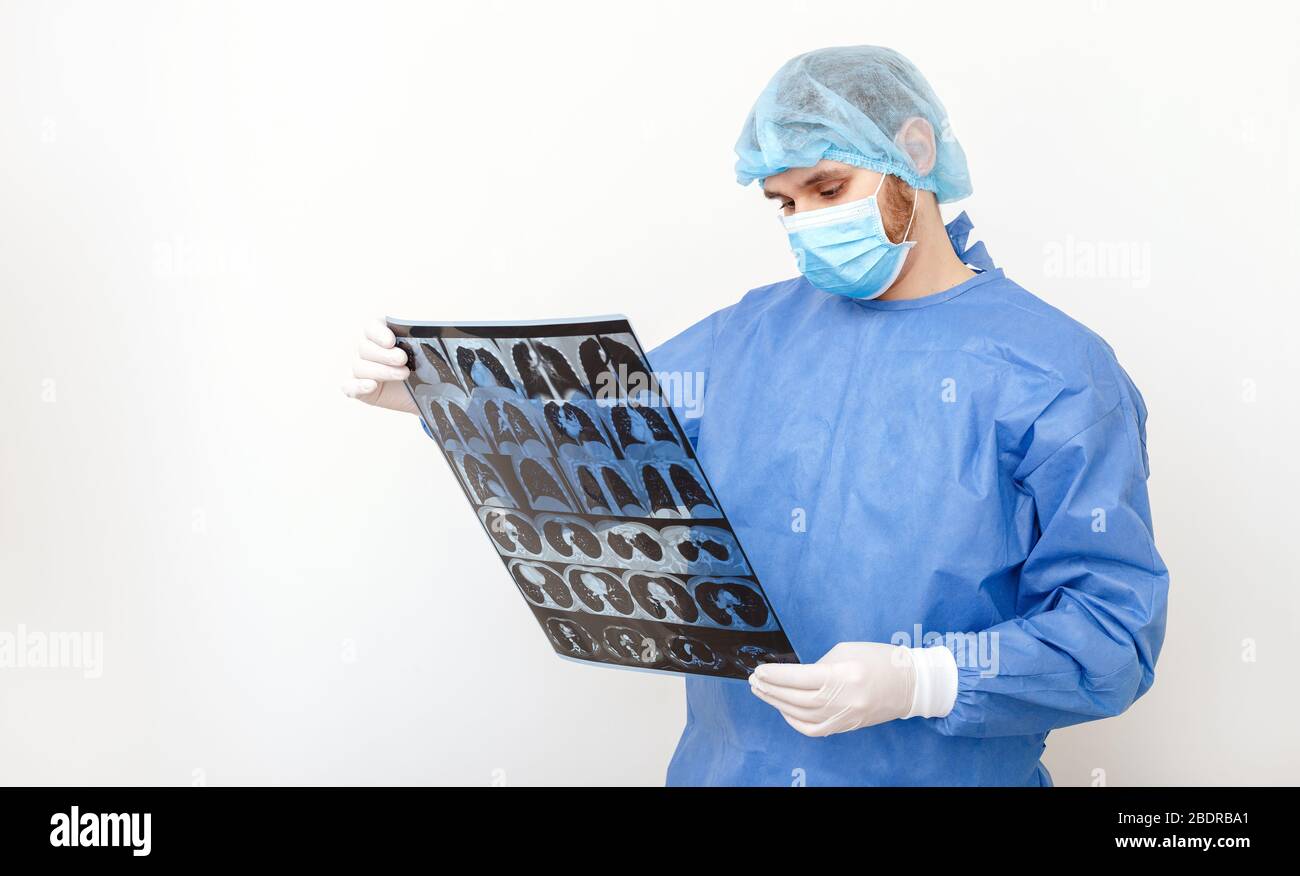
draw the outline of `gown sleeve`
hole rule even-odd
[[[1113,392],[1066,392],[1049,404],[1027,432],[1026,451],[1015,478],[1022,502],[1029,503],[1038,536],[1021,568],[1016,616],[987,630],[989,654],[997,654],[995,667],[958,657],[958,690],[953,709],[944,718],[930,719],[943,734],[979,737],[1032,734],[1121,713],[1151,687],[1165,628],[1169,574],[1155,547],[1146,483],[1149,471],[1145,445],[1145,409],[1140,395],[1107,350],[1103,353]]]

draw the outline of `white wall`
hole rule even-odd
[[[1101,768],[1110,784],[1297,783],[1295,502],[1297,471],[1295,203],[1300,125],[1295,8],[1263,0],[1201,10],[1184,3],[745,3],[566,4],[5,2],[0,8],[0,394],[0,630],[103,632],[103,677],[53,669],[0,669],[0,783],[488,783],[503,770],[507,783],[659,783],[685,713],[680,681],[572,666],[553,657],[431,444],[413,420],[346,401],[338,392],[361,323],[374,315],[490,319],[625,312],[652,345],[753,287],[791,274],[790,256],[768,205],[733,182],[731,148],[750,101],[782,60],[820,45],[870,42],[903,50],[930,76],[968,153],[978,194],[963,205],[1009,275],[1107,337],[1147,398],[1157,541],[1174,575],[1168,635],[1154,690],[1122,718],[1052,734],[1047,760],[1059,784],[1088,784]],[[1052,268],[1056,250],[1101,243],[1136,246],[1137,268],[1083,276]]]

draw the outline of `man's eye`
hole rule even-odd
[[[833,188],[834,189],[825,190],[820,193],[823,198],[831,198],[837,196],[843,189],[843,185],[840,185]]]

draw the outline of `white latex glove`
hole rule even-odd
[[[417,409],[407,390],[402,384],[409,374],[406,353],[396,346],[396,337],[383,321],[375,320],[367,326],[352,368],[353,378],[344,382],[342,388],[345,395],[371,405],[416,414]]]
[[[951,653],[945,648],[910,648],[879,643],[848,642],[838,644],[814,664],[761,664],[749,677],[752,693],[779,710],[789,725],[804,735],[817,737],[855,730],[896,719],[918,716],[939,717],[951,710],[956,694],[957,669]]]

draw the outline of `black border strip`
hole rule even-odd
[[[592,321],[505,325],[450,325],[407,323],[397,320],[389,320],[389,327],[395,330],[399,327],[406,329],[407,334],[403,335],[395,331],[399,336],[412,337],[419,339],[440,338],[483,338],[487,339],[510,338],[567,337],[594,334],[632,333],[629,322],[621,319]]]

